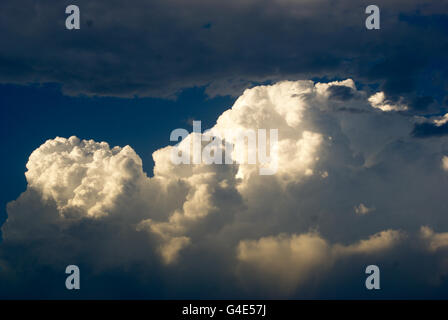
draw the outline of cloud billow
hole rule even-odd
[[[205,87],[208,95],[240,95],[244,89],[252,84],[273,82],[286,79],[333,78],[343,79],[351,76],[366,84],[380,84],[386,94],[395,97],[406,96],[416,111],[421,112],[433,100],[432,95],[439,96],[446,86],[446,31],[434,15],[444,17],[448,12],[444,2],[431,2],[422,7],[419,1],[376,1],[382,12],[381,30],[366,30],[365,25],[367,2],[339,1],[337,5],[330,1],[242,1],[238,0],[226,1],[135,1],[127,7],[116,1],[104,3],[81,0],[77,2],[81,12],[81,30],[66,30],[64,23],[66,17],[64,4],[47,0],[35,5],[33,1],[27,0],[18,8],[13,0],[4,0],[0,8],[0,26],[3,31],[0,53],[0,82],[21,84],[38,83],[59,83],[66,94],[130,97],[138,96],[173,97],[184,88]],[[438,74],[431,80],[433,89],[428,89],[425,96],[417,96],[415,90],[418,84],[427,82],[425,74]],[[334,91],[333,98],[348,99],[351,91]]]
[[[216,135],[233,130],[278,129],[278,171],[272,176],[259,175],[259,164],[215,164],[175,165],[170,160],[173,145],[154,151],[154,172],[150,177],[143,171],[141,159],[130,146],[112,148],[105,142],[56,137],[45,142],[30,155],[25,175],[28,183],[26,191],[8,205],[8,219],[2,227],[3,240],[0,246],[0,277],[5,285],[0,288],[1,297],[70,297],[55,279],[70,264],[78,264],[85,275],[80,293],[84,297],[118,297],[125,291],[128,298],[155,297],[332,297],[333,286],[340,287],[339,297],[363,296],[355,289],[364,282],[363,268],[368,264],[378,264],[397,277],[391,279],[393,286],[381,292],[382,297],[418,296],[422,284],[429,290],[434,283],[443,288],[445,284],[436,277],[446,275],[444,256],[447,248],[445,231],[448,227],[444,206],[447,177],[445,162],[448,152],[442,140],[415,139],[408,134],[415,123],[395,110],[385,112],[373,107],[369,101],[371,94],[356,88],[353,80],[335,82],[289,81],[248,89],[217,120],[211,131]],[[418,263],[405,264],[396,269],[395,259],[406,261],[416,256],[433,261],[432,269]],[[334,99],[335,92],[352,92],[352,99]],[[408,282],[401,281],[404,274],[415,274]],[[339,112],[340,108],[356,109],[361,112]],[[335,90],[335,85],[347,88]],[[355,267],[360,274],[350,272]]]

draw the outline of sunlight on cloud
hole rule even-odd
[[[408,106],[401,104],[393,104],[389,102],[386,100],[384,92],[377,92],[377,93],[371,96],[368,100],[373,108],[380,109],[380,110],[385,112],[396,111],[404,111],[408,110]]]
[[[338,263],[365,256],[380,257],[409,238],[425,244],[431,253],[447,245],[445,233],[435,233],[428,227],[423,227],[416,238],[412,232],[398,230],[406,216],[406,225],[417,229],[423,224],[419,214],[435,203],[444,188],[439,165],[448,171],[448,162],[443,143],[439,140],[428,143],[403,136],[412,130],[413,122],[397,112],[372,112],[372,107],[387,111],[406,110],[389,104],[381,92],[369,97],[366,92],[357,89],[352,79],[327,83],[315,83],[311,81],[286,81],[245,90],[230,109],[221,114],[209,132],[233,143],[240,137],[225,134],[239,130],[278,129],[278,146],[274,149],[279,165],[274,175],[260,175],[261,163],[206,164],[176,165],[171,160],[173,145],[154,151],[154,175],[150,177],[143,171],[141,159],[130,146],[112,148],[105,142],[56,137],[45,142],[32,153],[27,164],[27,190],[8,206],[8,219],[2,228],[4,239],[0,247],[0,258],[12,266],[24,264],[29,254],[43,265],[52,266],[67,260],[80,259],[95,269],[121,268],[125,270],[133,264],[169,270],[174,273],[180,265],[195,269],[197,257],[206,257],[212,265],[219,258],[222,265],[215,277],[251,278],[243,284],[256,293],[257,284],[265,284],[281,295],[288,294],[327,273]],[[195,134],[191,133],[178,145],[182,148],[190,148]],[[21,247],[26,254],[19,258],[7,250],[11,247]],[[231,154],[232,160],[243,157],[245,150],[236,148]],[[432,206],[432,220],[445,213],[442,209]],[[434,165],[422,167],[422,161],[431,161]],[[425,203],[421,198],[436,199]]]
[[[277,236],[264,237],[257,240],[244,240],[240,242],[237,251],[238,259],[244,264],[250,266],[247,272],[257,271],[260,275],[256,282],[266,282],[277,287],[280,292],[289,292],[297,288],[302,283],[330,268],[338,259],[360,254],[369,254],[380,253],[393,247],[402,241],[405,237],[404,233],[394,230],[386,230],[373,235],[367,239],[349,245],[331,244],[316,232],[310,232],[303,234],[281,234]],[[241,277],[248,277],[247,273],[242,273]]]

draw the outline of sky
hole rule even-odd
[[[448,1],[412,0],[376,1],[380,11],[380,29],[368,30],[365,25],[367,1],[298,0],[162,1],[68,1],[4,0],[0,3],[0,80],[1,140],[4,151],[0,161],[0,227],[0,299],[63,299],[280,298],[345,299],[448,298],[448,225],[446,195],[448,183]],[[194,119],[215,136],[235,144],[241,131],[265,129],[278,131],[278,141],[268,140],[268,148],[276,160],[275,174],[260,174],[267,163],[199,164],[174,164],[171,157],[175,143],[169,136],[178,127],[191,132]],[[66,290],[65,266],[75,264],[81,269],[81,290]],[[80,30],[65,29],[65,8],[72,3],[80,7]],[[381,269],[381,290],[367,290],[365,267],[374,264]],[[197,136],[191,134],[178,145],[186,151]],[[233,160],[244,150],[234,149]]]

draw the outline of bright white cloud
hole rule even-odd
[[[441,127],[439,126],[445,125],[448,121],[448,113],[446,114],[442,117],[435,118],[433,121],[435,125]]]
[[[444,168],[448,168],[443,141],[435,140],[423,141],[406,136],[412,129],[413,123],[398,113],[370,112],[372,103],[378,107],[386,104],[384,96],[374,95],[367,100],[366,93],[356,89],[353,80],[348,80],[326,84],[309,81],[289,81],[247,89],[231,108],[223,113],[211,129],[213,134],[223,137],[228,132],[250,129],[278,129],[278,171],[272,176],[259,175],[260,164],[209,165],[204,163],[193,165],[176,165],[171,162],[172,145],[154,151],[154,176],[149,177],[143,172],[141,159],[130,146],[112,148],[105,142],[58,137],[47,141],[32,153],[28,161],[26,176],[28,188],[19,198],[8,205],[8,219],[2,228],[4,240],[0,247],[21,246],[43,264],[54,265],[81,258],[98,268],[126,267],[130,264],[147,265],[149,271],[156,266],[175,272],[180,265],[193,273],[199,256],[224,264],[212,278],[235,277],[234,265],[239,265],[238,274],[259,276],[281,292],[292,292],[315,276],[326,273],[337,264],[368,255],[380,256],[404,241],[407,228],[417,228],[435,221],[444,221],[445,211],[439,204],[443,202],[444,181],[440,174],[440,158]],[[427,227],[418,238],[436,250],[445,246],[443,233],[435,234]],[[349,87],[349,99],[333,99],[329,87]],[[190,148],[192,134],[180,144]],[[235,159],[245,150],[235,150],[231,157]],[[375,215],[369,215],[374,209],[363,203],[375,205]],[[6,261],[7,249],[0,258]],[[358,219],[352,211],[365,217]],[[440,228],[448,228],[448,222]],[[11,254],[10,259],[19,259]]]
[[[378,92],[371,96],[370,96],[368,100],[372,107],[378,109],[385,112],[396,111],[404,111],[408,110],[408,106],[401,104],[393,104],[387,101],[384,92]]]
[[[26,176],[29,187],[40,191],[44,199],[50,199],[54,200],[61,215],[64,215],[68,211],[74,212],[78,215],[84,215],[95,217],[105,215],[115,206],[115,202],[120,195],[126,192],[125,188],[133,184],[138,184],[145,176],[142,170],[142,161],[129,145],[123,148],[117,147],[110,149],[108,144],[104,142],[98,143],[91,140],[80,140],[74,136],[68,139],[58,137],[46,142],[32,153],[27,164]]]
[[[395,230],[386,230],[375,234],[366,239],[347,246],[341,245],[335,245],[334,250],[337,255],[366,254],[378,253],[391,248],[396,245],[406,237],[406,236],[403,232]]]
[[[340,81],[336,81],[325,83],[316,83],[315,86],[315,90],[319,96],[327,98],[331,97],[330,96],[330,94],[328,90],[331,86],[346,87],[351,89],[356,92],[357,90],[356,86],[353,80],[351,79],[345,79],[347,80]]]

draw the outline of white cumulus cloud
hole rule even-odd
[[[226,112],[220,115],[210,132],[233,142],[239,137],[225,134],[243,130],[278,129],[277,169],[274,175],[260,175],[261,163],[209,164],[205,163],[176,165],[171,162],[172,145],[154,151],[154,175],[149,177],[143,170],[141,159],[131,147],[111,147],[105,142],[56,137],[45,142],[31,154],[27,164],[27,190],[8,206],[8,219],[2,227],[3,241],[0,246],[0,261],[8,266],[1,270],[19,270],[33,261],[51,268],[79,260],[93,270],[120,270],[126,274],[134,266],[144,266],[145,277],[168,287],[167,292],[180,292],[176,281],[181,275],[207,290],[205,284],[226,279],[224,287],[237,291],[241,274],[253,279],[244,285],[251,292],[257,292],[257,283],[268,283],[265,293],[275,286],[280,294],[291,293],[346,261],[361,261],[362,257],[386,257],[388,251],[409,238],[428,244],[433,251],[445,246],[444,233],[437,234],[426,226],[419,237],[414,237],[412,230],[417,230],[423,225],[437,225],[442,230],[448,228],[444,205],[446,182],[440,172],[440,158],[445,166],[446,150],[443,141],[435,139],[421,140],[410,137],[413,122],[399,113],[372,112],[372,106],[387,110],[385,96],[377,94],[369,98],[366,92],[357,89],[353,80],[317,84],[312,81],[287,81],[247,89]],[[179,146],[189,148],[193,137],[191,133]],[[236,148],[231,155],[234,161],[245,151]],[[365,204],[375,204],[375,214],[368,215],[374,208]],[[365,216],[360,220],[352,211]]]
[[[373,108],[380,109],[380,110],[385,112],[396,111],[404,111],[408,110],[408,106],[401,104],[392,104],[391,102],[387,101],[384,92],[378,92],[371,96],[370,96],[368,100]]]

